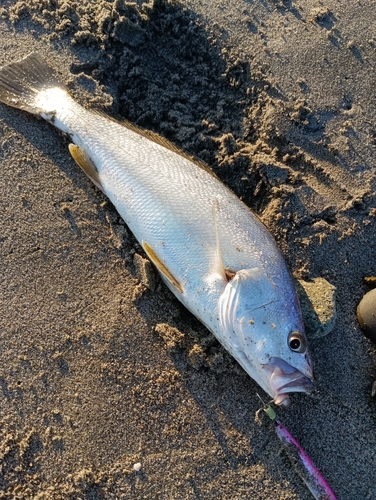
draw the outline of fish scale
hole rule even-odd
[[[160,273],[163,280],[179,300],[210,330],[256,382],[279,404],[288,404],[290,392],[308,392],[311,386],[312,372],[310,358],[299,305],[292,280],[281,253],[269,231],[241,200],[205,167],[192,159],[162,138],[128,124],[121,124],[103,115],[83,108],[71,98],[52,70],[40,56],[32,54],[24,59],[0,69],[0,101],[40,116],[68,135],[73,143],[69,148],[74,159],[93,181],[109,198]]]

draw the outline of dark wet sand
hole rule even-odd
[[[155,131],[201,159],[257,213],[274,234],[295,277],[306,279],[324,277],[337,288],[338,320],[329,336],[311,341],[316,379],[313,396],[293,395],[291,408],[279,411],[282,420],[307,451],[341,500],[375,499],[376,401],[371,399],[371,388],[376,375],[376,348],[361,333],[355,315],[356,304],[367,290],[362,277],[376,274],[376,196],[375,192],[376,132],[376,19],[374,2],[249,0],[221,2],[188,0],[181,3],[104,1],[4,0],[0,9],[0,66],[36,50],[45,56],[81,104],[105,108],[106,112]],[[268,421],[261,426],[255,421],[259,388],[196,319],[187,312],[165,288],[112,206],[81,172],[67,153],[68,141],[44,121],[0,105],[0,318],[0,499],[261,499],[310,499],[310,494],[290,465]],[[143,465],[139,473],[132,469],[138,461]]]

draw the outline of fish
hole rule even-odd
[[[278,405],[288,405],[293,392],[310,393],[313,381],[312,363],[300,308],[293,281],[284,259],[272,235],[258,217],[203,163],[187,154],[159,135],[139,128],[128,122],[119,122],[100,112],[84,108],[71,97],[51,66],[37,53],[32,53],[24,58],[0,68],[0,102],[43,118],[70,138],[69,150],[73,158],[95,185],[105,193],[136,238],[168,287],[181,303],[199,319],[243,368]]]

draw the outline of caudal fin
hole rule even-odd
[[[52,69],[41,56],[35,53],[31,54],[19,61],[0,68],[0,101],[6,104],[29,112],[35,114],[45,113],[53,110],[47,109],[39,97],[42,92],[53,88],[64,89],[64,87],[57,77]]]

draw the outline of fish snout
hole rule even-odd
[[[268,363],[262,366],[268,372],[269,378],[269,383],[274,399],[275,404],[287,406],[290,402],[288,394],[292,392],[301,392],[308,393],[311,391],[313,384],[313,377],[312,366],[308,359],[304,370],[301,371],[291,365],[282,359],[277,357],[271,357]]]

